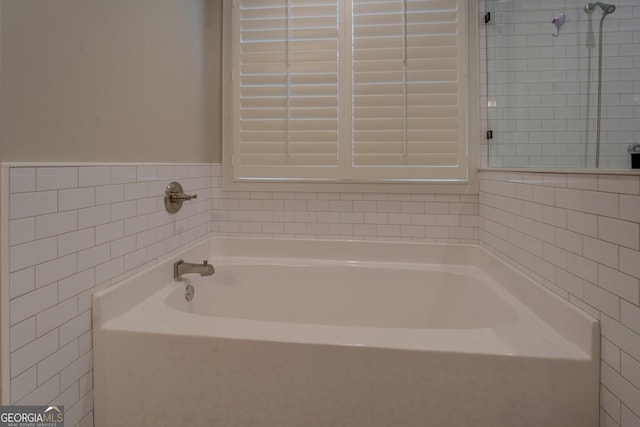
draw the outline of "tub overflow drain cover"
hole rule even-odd
[[[188,301],[192,301],[194,297],[195,291],[194,287],[191,285],[187,285],[185,291],[185,299]]]

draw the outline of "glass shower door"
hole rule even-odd
[[[591,168],[628,169],[632,163],[627,148],[632,142],[640,142],[640,19],[632,17],[635,10],[631,1],[624,0],[614,4],[599,3],[508,0],[485,0],[485,10],[491,17],[485,25],[486,41],[486,121],[492,137],[488,142],[488,165],[492,167],[557,168]]]

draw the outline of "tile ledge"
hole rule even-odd
[[[612,175],[635,176],[640,176],[640,169],[555,169],[533,168],[478,168],[478,172],[507,172],[530,173],[559,174],[573,174],[596,175]]]
[[[213,166],[219,165],[219,163],[204,162],[200,163],[182,163],[160,162],[30,162],[9,161],[5,162],[0,162],[0,165],[13,168],[22,167],[92,167],[108,167],[131,166]]]

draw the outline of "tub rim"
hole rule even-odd
[[[424,260],[427,256],[439,263],[475,266],[497,281],[504,289],[540,319],[540,327],[547,326],[558,335],[560,341],[576,348],[575,357],[593,359],[599,357],[599,321],[525,275],[479,245],[465,244],[410,242],[383,242],[348,240],[344,241],[324,240],[219,237],[213,236],[172,255],[107,289],[98,292],[93,295],[93,320],[96,333],[102,327],[127,329],[118,319],[161,291],[175,286],[176,282],[172,280],[173,262],[181,258],[202,259],[222,253],[226,256],[261,254],[274,255],[274,247],[279,251],[285,250],[299,258],[317,256],[323,259],[342,259],[346,257],[370,261],[395,259],[407,262]],[[235,319],[233,326],[224,321],[220,324],[245,330],[245,339],[260,339],[255,334],[246,332],[261,322]],[[145,324],[148,331],[156,333],[180,333],[179,329],[166,322],[163,327],[146,322],[144,318],[137,318],[140,325]],[[437,330],[430,330],[427,338],[439,337],[447,341],[446,336]],[[172,320],[189,323],[187,319],[177,316]],[[231,338],[235,337],[217,331],[220,337]],[[276,333],[273,339],[287,341]],[[347,340],[347,345],[360,345],[352,340]],[[549,353],[537,355],[547,357],[555,357]],[[505,356],[509,354],[509,348],[503,348]],[[489,341],[492,334],[482,334]],[[432,347],[427,348],[417,346],[421,349],[438,350]],[[413,332],[407,336],[420,338]],[[368,345],[375,346],[375,340],[370,341]],[[492,329],[504,332],[509,329]],[[468,334],[465,339],[473,339]],[[494,344],[502,342],[494,339]]]

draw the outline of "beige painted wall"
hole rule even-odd
[[[1,0],[2,64],[0,95],[0,161],[92,162],[215,162],[221,159],[219,123],[219,84],[209,84],[219,80],[219,55],[208,53],[219,48],[220,0]]]

